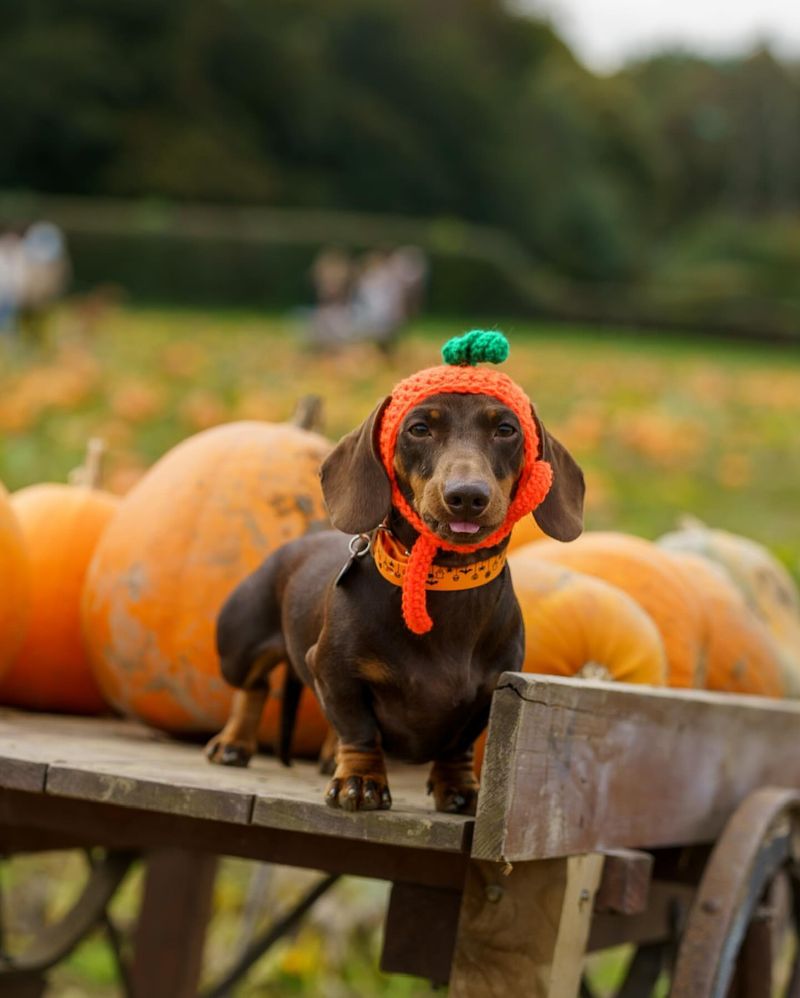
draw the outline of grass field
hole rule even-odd
[[[588,527],[621,529],[652,537],[670,528],[684,512],[766,542],[796,571],[800,555],[796,513],[800,484],[800,348],[742,344],[700,338],[510,323],[503,326],[513,345],[507,368],[528,390],[548,428],[559,436],[587,470]],[[245,314],[127,310],[105,314],[87,339],[72,312],[57,316],[50,336],[56,341],[45,355],[0,353],[0,479],[12,490],[38,480],[60,480],[79,462],[86,438],[99,433],[109,446],[108,486],[121,493],[163,452],[189,434],[222,421],[245,418],[286,419],[299,395],[314,391],[325,397],[327,430],[334,438],[352,428],[401,375],[438,360],[438,345],[463,329],[464,323],[421,323],[409,333],[390,364],[369,347],[357,347],[337,357],[313,357],[299,350],[291,321]]]
[[[509,323],[502,327],[513,344],[507,370],[528,389],[544,421],[585,467],[588,484],[587,526],[657,537],[687,513],[767,543],[796,574],[800,565],[797,507],[800,494],[800,348],[747,345],[680,336]],[[365,345],[338,356],[316,357],[299,350],[292,320],[261,315],[136,309],[112,310],[88,319],[67,308],[53,318],[48,346],[35,352],[0,342],[0,479],[11,491],[36,481],[61,480],[80,462],[86,439],[98,434],[108,442],[107,487],[124,493],[156,458],[186,436],[222,421],[247,418],[279,420],[289,417],[298,396],[315,391],[325,398],[327,431],[335,438],[359,422],[397,378],[437,360],[439,344],[466,328],[463,323],[421,322],[406,336],[391,363]],[[385,887],[348,880],[326,899],[300,934],[276,949],[241,990],[240,995],[413,996],[431,993],[423,982],[381,976],[375,971]],[[207,957],[209,974],[217,974],[237,950],[244,922],[261,924],[313,876],[284,870],[265,876],[256,896],[247,897],[253,865],[230,861],[219,881]],[[80,856],[67,860],[46,856],[15,860],[2,868],[5,920],[13,949],[29,926],[67,906],[82,876]],[[89,940],[57,973],[53,993],[61,998],[116,995],[114,965],[101,938]],[[135,876],[115,906],[123,928],[133,917],[139,880]],[[597,970],[601,982],[618,964],[612,960]]]

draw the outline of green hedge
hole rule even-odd
[[[74,287],[79,293],[99,284],[118,284],[136,301],[200,305],[249,306],[280,309],[313,303],[313,292],[308,273],[320,245],[262,245],[223,238],[198,240],[172,235],[141,233],[114,235],[83,232],[68,236],[74,271]],[[535,310],[503,272],[490,261],[442,253],[430,254],[430,278],[426,308],[436,314],[530,314]],[[370,247],[353,247],[358,252]]]

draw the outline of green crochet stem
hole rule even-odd
[[[460,366],[474,366],[481,362],[487,362],[497,364],[501,363],[507,359],[509,352],[509,344],[505,336],[499,331],[472,330],[461,336],[453,338],[446,342],[442,348],[442,356],[445,363],[449,365]]]

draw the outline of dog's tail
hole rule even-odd
[[[277,755],[281,762],[286,766],[290,766],[292,755],[291,751],[299,704],[303,689],[303,683],[289,664],[287,663],[281,701],[280,720],[278,736]]]

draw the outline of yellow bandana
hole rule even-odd
[[[432,564],[426,579],[425,588],[429,590],[456,591],[480,587],[492,581],[500,575],[506,563],[506,549],[487,559],[463,566],[444,566]],[[375,564],[382,576],[391,583],[401,587],[405,578],[409,557],[409,553],[387,529],[379,529],[374,536],[372,551]]]

